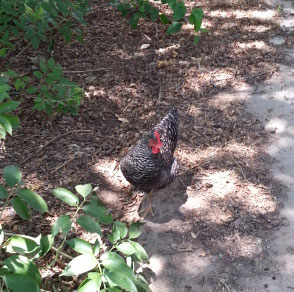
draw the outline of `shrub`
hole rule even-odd
[[[123,291],[138,292],[150,291],[148,284],[142,275],[136,272],[136,263],[148,260],[148,255],[142,246],[136,240],[141,234],[140,227],[142,223],[136,222],[127,227],[125,223],[114,221],[111,215],[98,198],[96,190],[89,184],[75,186],[76,194],[64,188],[58,188],[52,191],[53,195],[75,209],[74,216],[64,215],[60,216],[52,227],[51,234],[32,237],[25,235],[13,234],[3,230],[0,226],[0,241],[6,252],[6,257],[3,262],[0,274],[2,282],[1,286],[15,292],[39,292],[42,285],[41,275],[36,262],[38,258],[43,257],[49,252],[54,252],[56,257],[47,265],[53,267],[60,254],[65,258],[70,259],[60,276],[65,277],[78,276],[85,273],[77,291],[82,292],[90,291],[117,292]],[[6,166],[4,170],[4,178],[8,187],[0,186],[0,198],[6,199],[5,206],[10,202],[18,215],[25,220],[29,218],[31,208],[42,213],[49,211],[46,202],[36,193],[23,187],[20,169],[14,166]],[[78,224],[83,229],[96,235],[96,240],[93,244],[80,238],[67,239],[74,224]],[[65,245],[69,246],[78,255],[74,257],[62,251]],[[111,230],[107,236],[103,236],[101,225],[111,225]],[[60,232],[64,237],[59,247],[54,246],[55,239]],[[59,291],[54,286],[52,291]],[[8,236],[8,239],[4,241],[4,236]]]

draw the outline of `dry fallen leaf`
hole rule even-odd
[[[157,66],[159,69],[165,67],[169,65],[169,61],[167,60],[163,60],[161,61],[157,61]]]
[[[140,48],[142,50],[146,49],[150,47],[150,44],[142,44]]]
[[[129,122],[128,119],[121,117],[120,116],[116,114],[115,116],[116,116],[118,120],[124,123],[128,123]]]

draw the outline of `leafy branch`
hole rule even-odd
[[[148,284],[142,275],[136,272],[134,264],[149,260],[145,249],[135,240],[140,236],[142,223],[136,222],[127,227],[125,223],[114,221],[111,215],[99,200],[96,190],[89,184],[75,186],[76,194],[65,188],[58,188],[51,191],[54,196],[70,206],[76,208],[73,216],[65,215],[60,216],[52,227],[51,234],[41,235],[35,237],[7,232],[0,227],[0,243],[7,256],[0,265],[1,286],[6,287],[8,291],[19,292],[39,292],[42,284],[40,269],[36,264],[36,260],[51,252],[55,253],[54,258],[46,267],[53,267],[60,255],[69,260],[65,268],[59,276],[70,277],[86,274],[77,291],[82,292],[91,291],[118,292],[122,291],[139,292],[150,291]],[[0,186],[0,197],[11,203],[16,213],[23,219],[28,219],[31,208],[42,213],[49,211],[46,202],[37,194],[23,187],[25,183],[21,182],[21,172],[19,168],[14,166],[7,166],[4,170],[3,174],[5,182],[12,191],[10,196],[6,187]],[[75,223],[85,230],[96,235],[96,240],[94,244],[80,238],[73,238],[68,240],[68,236]],[[111,231],[107,235],[103,236],[101,225],[112,225]],[[54,241],[61,232],[64,238],[58,247],[54,247]],[[63,251],[65,244],[79,255],[74,256]],[[16,199],[17,204],[11,202]],[[4,237],[9,237],[5,242]],[[99,242],[103,243],[102,248]]]

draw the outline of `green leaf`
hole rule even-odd
[[[54,241],[54,237],[50,234],[49,234],[45,236],[42,236],[40,242],[42,250],[41,249],[40,256],[43,256],[48,253],[51,249],[53,245]]]
[[[13,129],[18,128],[20,124],[19,118],[17,116],[11,115],[2,115],[2,117],[6,118],[11,124]]]
[[[155,8],[151,8],[150,14],[151,18],[151,19],[153,22],[156,21],[159,15],[159,10]]]
[[[0,114],[12,112],[14,110],[19,106],[20,102],[14,101],[11,100],[11,101],[4,102],[0,104]]]
[[[47,72],[47,67],[46,63],[44,59],[41,60],[39,65],[42,72],[45,73]]]
[[[64,188],[57,188],[52,191],[52,194],[70,206],[77,206],[79,203],[79,198],[70,191]]]
[[[82,215],[77,219],[77,223],[81,226],[87,231],[91,232],[92,233],[96,233],[100,235],[102,235],[101,227],[100,227],[99,223],[94,220],[94,219],[87,215]]]
[[[194,25],[194,29],[197,33],[200,30],[202,22],[203,16],[203,10],[200,8],[193,8],[193,9],[189,17],[189,22]]]
[[[94,244],[93,251],[93,252],[95,256],[99,256],[98,255],[100,251],[100,244],[98,239],[97,238]]]
[[[111,224],[113,221],[111,214],[109,213],[108,212],[106,208],[100,205],[96,202],[95,201],[91,201],[91,203],[86,205],[82,208],[83,212],[96,218],[98,221],[99,222],[103,224]]]
[[[6,49],[5,48],[1,48],[0,51],[0,57],[5,57],[7,52],[6,53]]]
[[[29,215],[28,210],[23,200],[19,198],[15,197],[11,200],[11,203],[15,211],[22,219],[27,220],[29,219]]]
[[[149,260],[149,258],[145,250],[139,243],[135,242],[129,240],[129,241],[122,242],[121,244],[117,246],[117,250],[127,255],[136,255],[136,256],[140,261],[143,260]]]
[[[43,91],[48,92],[49,88],[47,87],[49,86],[43,85],[40,86],[41,91],[42,91],[45,92]]]
[[[0,125],[0,137],[4,139],[6,138],[6,132],[2,125]]]
[[[39,195],[32,191],[28,189],[19,189],[17,192],[18,197],[19,197],[25,201],[29,206],[38,211],[42,213],[44,213],[48,212],[48,207],[44,199]]]
[[[83,273],[87,272],[95,268],[98,264],[98,262],[94,255],[86,254],[82,255],[81,255],[75,258],[71,261],[69,263],[66,267],[61,276],[72,276],[79,275]]]
[[[114,222],[114,229],[117,229],[120,234],[120,239],[122,239],[126,237],[128,230],[125,223],[119,222],[121,221],[118,221]]]
[[[52,57],[48,59],[47,63],[50,70],[51,70],[55,69],[56,65],[53,58]]]
[[[61,26],[60,31],[66,42],[67,43],[69,43],[71,41],[72,37],[72,31],[70,27],[70,23],[66,23]]]
[[[141,13],[137,12],[133,14],[130,19],[130,25],[132,28],[136,28],[139,20],[141,19],[139,18],[143,18],[142,17]]]
[[[41,284],[41,276],[38,269],[27,257],[19,255],[14,255],[8,258],[7,258],[3,261],[5,265],[9,268],[10,271],[17,274],[25,275],[32,278],[37,284]]]
[[[5,187],[1,185],[0,186],[0,199],[4,199],[8,197],[8,193]]]
[[[131,279],[125,275],[117,271],[110,271],[112,272],[108,272],[105,274],[106,278],[109,278],[111,282],[115,283],[115,284],[121,288],[126,290],[130,292],[137,292],[137,289],[135,285]]]
[[[200,36],[194,36],[194,43],[195,45],[199,42],[200,38]]]
[[[172,22],[172,24],[168,27],[167,32],[168,34],[172,34],[176,33],[180,31],[183,24],[184,23],[178,22]]]
[[[1,93],[9,91],[11,88],[8,84],[0,84],[0,91]],[[3,82],[7,82],[9,81],[4,79]],[[1,79],[0,80],[2,83]]]
[[[34,71],[33,74],[36,78],[41,79],[43,76],[42,72],[38,71]]]
[[[8,69],[8,71],[4,73],[5,76],[10,77],[17,77],[18,75],[14,70],[10,69]]]
[[[71,228],[71,224],[72,224],[70,216],[66,215],[63,215],[59,217],[56,222],[52,227],[52,231],[51,233],[54,238],[59,232],[61,230],[63,235],[65,235],[69,232]]]
[[[173,22],[176,22],[180,20],[185,16],[186,12],[186,8],[184,3],[183,2],[179,2],[173,6],[172,9],[173,10],[173,14],[172,18]]]
[[[84,240],[78,238],[74,238],[69,240],[68,239],[67,243],[72,249],[81,254],[93,254],[93,249],[92,245],[88,242]]]
[[[2,125],[6,132],[8,132],[11,136],[12,132],[12,126],[9,120],[4,117],[5,116],[0,116],[0,124]]]
[[[134,284],[135,284],[138,290],[138,292],[152,292],[149,287],[148,283],[142,279],[138,278],[134,280]],[[140,274],[139,276],[141,276]]]
[[[127,242],[123,242],[117,246],[117,250],[124,254],[128,255],[132,255],[136,253],[137,251],[136,249],[130,242],[126,241]]]
[[[135,278],[135,275],[133,271],[126,263],[122,257],[117,254],[113,252],[106,252],[100,257],[102,265],[110,271],[117,271],[123,274],[132,280],[136,279]]]
[[[172,10],[174,6],[177,5],[177,1],[175,0],[167,0],[168,5]]]
[[[39,48],[40,40],[35,34],[32,38],[32,46],[34,49],[38,49]]]
[[[90,193],[91,195],[91,193],[93,189],[91,184],[85,184],[83,185],[77,185],[75,188],[78,193],[84,198],[86,198]]]
[[[87,278],[81,283],[78,289],[78,292],[92,292],[100,291],[100,287],[102,282],[101,275],[102,274],[91,272],[93,273],[89,273]]]
[[[18,77],[15,81],[14,85],[16,90],[17,91],[23,87],[23,83],[21,79],[19,78]]]
[[[15,186],[15,185],[20,183],[22,175],[20,168],[16,167],[17,166],[9,165],[11,166],[6,166],[3,171],[3,175],[5,180],[7,184],[11,187]]]
[[[133,222],[129,228],[129,238],[132,239],[138,238],[142,232],[142,229],[141,231],[140,227],[145,224],[144,223],[138,222],[134,222],[134,224]]]
[[[38,247],[39,247],[37,243],[31,239],[26,238],[19,236],[11,236],[2,246],[6,248],[6,252],[13,253],[17,253],[26,254],[26,253],[30,254],[36,251]]]
[[[29,94],[33,94],[37,92],[38,90],[38,88],[34,86],[30,86],[30,87],[26,89],[26,93]]]
[[[25,275],[17,274],[12,274],[8,275],[5,275],[4,277],[5,281],[7,284],[8,288],[14,292],[40,292],[39,286],[32,278]]]
[[[148,262],[149,258],[148,255],[145,250],[139,243],[131,241],[128,241],[133,245],[136,250],[135,254],[137,258],[141,261],[142,260],[147,260]]]

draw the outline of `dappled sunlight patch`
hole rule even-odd
[[[180,211],[185,214],[188,211],[197,211],[197,209],[200,209],[208,207],[208,203],[205,197],[200,195],[191,195],[193,196],[188,196],[188,198],[185,204],[181,206]]]
[[[212,17],[225,18],[234,18],[239,19],[246,18],[264,20],[272,20],[272,18],[276,16],[276,11],[274,10],[246,10],[248,11],[242,10],[232,10],[228,11],[220,10],[215,10],[207,13],[208,15]]]
[[[179,146],[177,150],[177,157],[184,168],[187,167],[195,168],[198,165],[202,163],[209,162],[209,160],[211,160],[215,158],[219,150],[219,148],[215,147],[208,147],[207,149],[201,150],[187,145],[187,146],[183,145],[183,147]]]
[[[248,191],[245,192],[239,195],[244,196],[246,196],[246,203],[249,211],[258,215],[261,214],[266,214],[271,212],[275,212],[277,208],[277,204],[276,201],[271,195],[265,187],[261,185],[260,186],[251,184],[247,186]]]
[[[234,47],[236,46],[242,49],[257,49],[265,51],[269,51],[268,52],[272,50],[272,48],[263,41],[254,41],[250,42],[246,41],[247,42],[237,42],[232,46]]]
[[[233,142],[228,143],[224,148],[224,149],[222,150],[231,152],[233,156],[238,157],[254,158],[254,155],[258,154],[256,148],[248,146],[243,144],[237,143],[233,141]]]
[[[165,267],[166,262],[166,258],[164,256],[155,254],[150,259],[150,264],[152,267],[153,272],[155,272],[157,274],[161,272]]]
[[[263,33],[267,32],[271,30],[271,27],[266,25],[263,25],[259,24],[258,26],[254,25],[252,25],[244,26],[243,29],[244,31],[248,31],[250,33],[255,32],[259,33]]]
[[[276,142],[269,146],[268,151],[269,154],[274,157],[275,156],[283,149],[292,148],[294,144],[294,138],[287,136],[283,137],[279,137],[279,140],[275,141]]]
[[[265,124],[265,128],[268,130],[273,131],[276,133],[283,133],[285,132],[287,128],[288,122],[286,119],[283,119],[276,117],[274,118],[273,118]],[[293,141],[288,141],[284,139],[280,142],[282,147],[288,147],[290,142],[293,146]]]
[[[89,99],[91,99],[91,96],[95,96],[106,97],[107,93],[105,90],[105,88],[97,86],[91,86],[93,85],[89,86],[89,88],[85,90],[85,96]]]
[[[119,163],[116,161],[109,158],[104,158],[106,159],[99,159],[93,166],[93,171],[99,173],[107,183],[111,186],[118,188],[122,188],[122,186],[126,186],[125,187],[129,186],[129,184],[124,177],[119,168]]]
[[[224,198],[226,195],[236,191],[236,184],[238,180],[237,176],[232,172],[234,171],[220,171],[207,175],[206,180],[212,184],[211,192],[212,191],[216,197],[217,198]]]
[[[262,253],[262,240],[259,238],[254,236],[250,236],[238,234],[238,232],[237,232],[233,235],[229,235],[224,237],[223,248],[223,250],[233,258],[238,257],[242,257],[250,259],[255,257]]]

